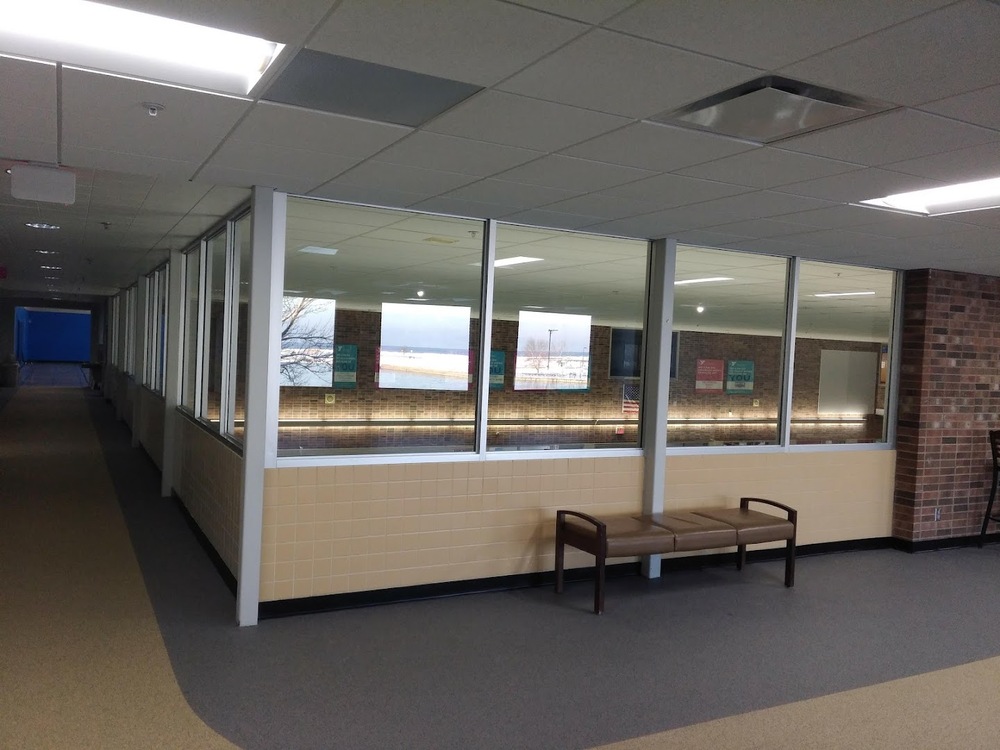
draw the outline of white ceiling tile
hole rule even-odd
[[[786,184],[834,175],[858,169],[858,165],[791,152],[768,147],[757,149],[676,171],[677,174],[759,188],[771,188]]]
[[[529,7],[593,24],[598,24],[631,5],[636,0],[588,0],[584,2],[577,0],[517,0],[517,4]]]
[[[752,219],[723,225],[715,227],[713,231],[720,232],[725,234],[747,238],[757,237],[762,238],[777,237],[803,233],[804,229],[802,225],[774,219]]]
[[[106,169],[133,174],[159,176],[181,179],[190,179],[201,163],[162,158],[143,154],[134,154],[95,148],[65,145],[62,150],[62,163],[67,166]]]
[[[274,175],[283,175],[314,186],[330,180],[359,163],[360,159],[273,145],[263,148],[258,144],[229,139],[207,164],[205,168],[217,167],[230,170],[249,171]]]
[[[672,207],[713,200],[752,191],[747,187],[705,180],[671,174],[663,174],[628,184],[606,189],[602,192],[615,196],[639,200],[649,199],[657,201],[657,208]]]
[[[780,3],[763,0],[699,0],[695,2],[664,2],[660,0],[645,0],[608,22],[607,26],[646,38],[764,69],[773,69],[824,49],[831,48],[947,4],[950,0],[888,0],[874,4],[868,0],[802,0]]]
[[[412,128],[393,124],[373,122],[329,113],[319,112],[267,102],[258,102],[231,135],[230,139],[271,146],[281,146],[349,157],[368,157],[413,132]]]
[[[882,169],[864,169],[823,178],[795,183],[774,188],[775,192],[815,198],[842,203],[857,202],[908,191],[937,187],[939,182],[920,177]]]
[[[62,135],[64,147],[74,147],[165,159],[200,163],[208,157],[221,138],[226,135],[250,106],[248,101],[196,92],[184,89],[63,68]],[[150,117],[142,102],[158,102],[165,108],[155,117]]]
[[[629,198],[603,193],[591,193],[547,205],[545,210],[587,217],[590,223],[600,220],[616,219],[650,212],[663,207],[663,200],[655,196],[641,198]]]
[[[539,227],[546,227],[562,229],[578,229],[594,222],[589,217],[540,209],[532,209],[525,211],[517,212],[503,217],[504,221],[529,225]]]
[[[717,247],[722,248],[746,238],[746,236],[734,235],[714,230],[690,230],[675,234],[675,239],[680,243],[694,246]]]
[[[612,130],[628,123],[627,119],[606,114],[496,91],[487,91],[478,94],[437,118],[423,128],[428,131],[546,152],[555,151]]]
[[[563,150],[563,154],[658,171],[669,171],[756,149],[756,145],[693,130],[643,122],[638,122]]]
[[[519,165],[542,156],[543,152],[421,131],[389,147],[378,155],[378,160],[382,162],[429,169],[434,168],[459,173],[485,177]]]
[[[966,122],[1000,130],[1000,110],[997,106],[997,102],[1000,98],[1000,86],[991,86],[986,88],[943,99],[920,106],[922,110],[961,120]]]
[[[383,163],[376,160],[369,160],[350,170],[336,179],[336,183],[372,189],[389,186],[394,190],[421,196],[425,198],[447,192],[473,181],[475,177],[470,175]]]
[[[813,210],[809,210],[783,215],[780,221],[823,229],[842,229],[867,225],[875,223],[880,220],[879,212],[866,208],[844,204],[840,204]]]
[[[867,166],[878,166],[966,147],[1000,140],[999,132],[912,110],[896,110],[784,140],[776,148],[830,158]]]
[[[447,195],[442,195],[414,203],[410,207],[416,210],[426,211],[455,216],[482,219],[494,219],[521,211],[522,207],[494,202],[490,203],[457,198]]]
[[[913,106],[1000,83],[1000,68],[984,62],[995,59],[1000,31],[1000,5],[984,0],[966,0],[809,58],[781,70],[781,74],[856,94],[895,103]]]
[[[309,192],[310,196],[375,206],[394,207],[402,208],[411,206],[419,202],[428,199],[426,195],[419,193],[410,193],[390,187],[375,186],[369,187],[342,183],[334,181],[319,187]]]
[[[651,171],[558,155],[551,155],[504,172],[499,179],[515,182],[583,192],[595,191],[639,180],[656,174]]]
[[[345,0],[309,40],[308,48],[407,70],[486,86],[494,84],[585,31],[586,25],[493,0],[477,0],[474,12],[470,12],[468,0],[435,0],[431,2],[371,2],[367,0]]]
[[[520,209],[534,208],[569,198],[579,194],[579,191],[560,190],[542,186],[528,185],[496,179],[486,179],[450,192],[446,197],[457,198],[463,200],[505,206],[514,206]]]
[[[596,29],[500,84],[503,90],[589,109],[636,118],[647,117],[718,92],[760,75],[758,70],[601,29]]]
[[[57,141],[56,66],[0,57],[0,156],[8,159],[54,163],[58,162]]]
[[[947,183],[963,182],[1000,177],[1000,143],[991,143],[963,149],[955,150],[916,159],[900,161],[887,166],[895,171],[929,178]]]
[[[285,174],[271,174],[260,171],[250,170],[243,170],[209,164],[198,173],[199,180],[225,186],[249,188],[256,185],[268,187],[295,194],[304,194],[316,187],[317,181],[310,179],[297,177]]]

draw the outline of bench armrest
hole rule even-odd
[[[562,527],[565,521],[565,516],[569,515],[577,517],[594,525],[598,533],[606,528],[606,524],[597,518],[581,512],[570,510],[557,510],[557,526]]]
[[[750,497],[742,497],[740,500],[740,509],[747,510],[750,502],[760,503],[772,506],[786,512],[787,518],[793,525],[797,525],[797,511],[789,506],[772,500],[762,498]]]

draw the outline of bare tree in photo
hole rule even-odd
[[[282,299],[280,372],[281,383],[285,385],[328,385],[332,384],[333,364],[334,309],[332,300],[287,296]]]

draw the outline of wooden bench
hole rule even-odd
[[[605,563],[608,557],[638,556],[710,549],[736,546],[738,570],[746,563],[746,545],[786,540],[785,565],[785,587],[794,586],[795,549],[797,511],[786,505],[768,499],[743,497],[738,508],[712,508],[686,512],[606,517],[601,519],[573,510],[557,510],[555,562],[556,593],[562,593],[564,581],[564,547],[569,545],[594,555],[596,563],[594,613],[601,614],[604,610]],[[750,509],[749,503],[761,503],[783,511],[786,518]]]

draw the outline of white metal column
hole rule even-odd
[[[662,239],[652,242],[649,250],[647,312],[644,336],[646,342],[643,378],[642,419],[642,443],[644,456],[643,513],[663,512],[666,476],[667,416],[671,352],[672,317],[674,301],[673,283],[676,263],[676,240]],[[642,558],[642,574],[650,578],[660,577],[661,558],[658,554]]]
[[[788,260],[786,288],[786,316],[783,343],[783,368],[779,417],[780,421],[780,444],[787,447],[790,443],[790,438],[793,393],[792,388],[794,369],[795,347],[795,339],[797,327],[798,283],[800,263],[799,258],[793,257]]]
[[[284,255],[287,196],[272,189],[255,186],[253,190],[251,227],[252,245],[249,316],[245,429],[243,459],[243,495],[237,599],[237,620],[240,626],[257,625],[258,619],[265,469],[276,462],[278,415],[278,386],[277,369]]]
[[[176,411],[180,403],[180,395],[183,361],[183,336],[184,324],[182,312],[184,276],[184,255],[175,249],[170,255],[167,300],[167,319],[163,392],[165,403],[164,411],[163,466],[161,477],[161,497],[171,497],[174,485],[176,438]]]

